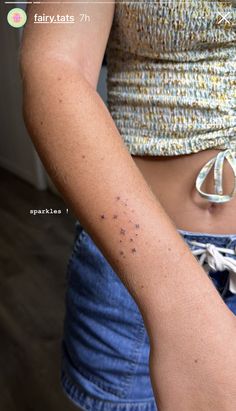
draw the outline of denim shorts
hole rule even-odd
[[[69,259],[66,277],[67,285],[65,298],[66,308],[64,323],[64,331],[61,346],[62,357],[61,364],[61,386],[64,393],[80,410],[99,411],[157,411],[149,373],[149,340],[139,308],[130,294],[101,252],[77,220],[74,244],[72,253]],[[195,241],[206,244],[212,244],[218,247],[222,247],[235,251],[236,243],[236,235],[229,235],[196,233],[178,230],[192,251],[197,247],[190,242]],[[236,295],[229,290],[229,270],[215,271],[206,271],[225,303],[234,314],[236,314]],[[232,253],[231,258],[236,259],[236,255]]]

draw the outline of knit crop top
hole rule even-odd
[[[107,102],[110,113],[130,153],[134,155],[170,156],[194,153],[211,148],[224,150],[222,154],[206,164],[198,175],[198,192],[210,201],[219,202],[228,201],[236,191],[236,179],[234,191],[228,196],[224,196],[222,186],[222,172],[224,159],[228,160],[236,176],[236,14],[236,10],[233,6],[234,0],[226,2],[218,0],[162,0],[128,1],[116,1],[114,17],[106,49],[107,63]],[[216,194],[207,194],[202,192],[200,187],[215,163],[215,186]]]

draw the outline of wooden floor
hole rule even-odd
[[[72,404],[61,390],[59,381],[60,371],[60,347],[64,314],[65,276],[66,266],[73,242],[75,217],[66,213],[66,206],[59,197],[47,191],[38,191],[28,184],[0,168],[0,320],[0,411],[74,411],[79,409]],[[34,216],[30,213],[30,209],[63,209],[63,215],[40,215]]]

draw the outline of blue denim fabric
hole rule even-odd
[[[149,339],[139,310],[135,302],[126,288],[81,224],[77,220],[75,239],[72,253],[68,263],[67,275],[66,308],[62,346],[61,386],[68,398],[82,410],[101,411],[157,411],[149,374]],[[217,246],[235,249],[236,245],[236,235],[215,235],[178,230],[187,244],[191,240],[206,243],[211,243]],[[228,290],[228,271],[216,272],[210,272],[208,274],[228,307],[236,314],[236,296]]]

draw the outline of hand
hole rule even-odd
[[[183,322],[174,320],[155,342],[150,341],[150,354],[149,361],[151,382],[159,411],[236,411],[236,318],[227,308],[214,313],[209,313],[206,305],[206,321],[199,321],[202,316],[194,316],[194,324],[192,314],[186,315]]]

